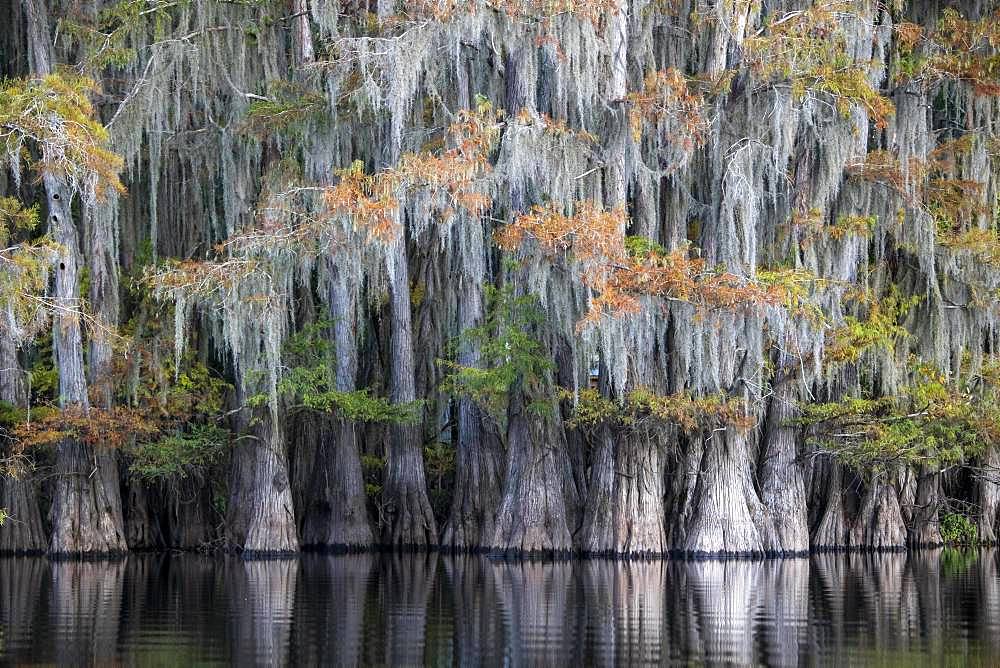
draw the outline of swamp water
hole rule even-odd
[[[44,558],[0,559],[0,663],[183,665],[225,663],[242,665],[419,665],[577,665],[709,663],[788,665],[793,664],[1000,665],[1000,575],[997,552],[937,550],[900,554],[866,555],[825,554],[805,559],[761,561],[572,561],[552,563],[492,561],[482,556],[357,554],[336,556],[305,555],[291,560],[252,561],[188,554],[131,555],[121,562],[51,562]]]

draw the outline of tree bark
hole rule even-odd
[[[745,435],[730,427],[711,433],[705,438],[692,439],[686,455],[685,474],[689,480],[678,501],[671,538],[672,549],[694,557],[719,556],[754,556],[763,554],[766,546],[775,542],[773,531],[753,484],[751,477],[749,452]]]
[[[373,537],[368,520],[363,476],[354,424],[346,419],[324,419],[319,432],[320,442],[311,486],[307,497],[302,534],[303,546],[341,549],[363,549],[372,546]]]
[[[843,465],[830,458],[821,464],[814,461],[813,484],[820,484],[825,492],[819,495],[819,500],[823,505],[818,522],[810,537],[810,545],[813,550],[827,550],[846,549],[850,544],[850,528],[845,507],[845,495],[843,475]],[[820,466],[824,467],[822,476],[816,474]]]
[[[230,541],[244,552],[245,557],[291,553],[298,550],[295,519],[287,466],[284,437],[269,408],[243,409],[250,413],[249,425],[245,425],[243,435],[233,453],[227,523]]]
[[[943,497],[941,476],[939,472],[922,467],[918,474],[916,485],[916,493],[908,527],[907,543],[914,547],[937,547],[943,544],[940,528],[939,510]]]
[[[808,552],[809,544],[806,493],[801,468],[797,461],[797,429],[787,423],[796,416],[797,378],[789,377],[776,382],[770,405],[759,472],[761,496],[765,511],[774,529],[775,542],[764,546],[766,552],[785,555],[800,555]]]
[[[979,509],[977,518],[978,536],[981,543],[993,545],[997,543],[998,518],[1000,520],[1000,455],[995,447],[989,447],[983,457],[980,470],[976,473],[976,495]]]
[[[905,549],[907,536],[896,488],[889,482],[880,478],[867,485],[857,517],[851,529],[851,546],[859,549],[892,550]]]
[[[488,545],[495,531],[495,514],[500,502],[502,487],[502,464],[503,446],[499,433],[487,414],[467,396],[458,399],[458,437],[454,492],[449,518],[445,526],[441,542],[442,546],[457,550],[473,549]],[[480,325],[483,315],[482,290],[480,285],[467,284],[458,305],[461,332]],[[481,362],[479,351],[474,343],[464,341],[457,357],[461,366],[478,367]]]
[[[435,546],[438,538],[436,523],[427,494],[422,448],[420,425],[408,423],[390,426],[383,500],[387,517],[382,537],[383,544],[399,547],[422,548]],[[400,405],[416,401],[415,376],[408,271],[404,240],[400,237],[391,246],[389,251],[391,306],[391,385],[390,398],[393,404]]]
[[[126,502],[124,506],[124,520],[127,542],[129,549],[151,549],[163,546],[164,542],[157,518],[150,502],[150,495],[145,485],[140,480],[129,480],[126,485]]]
[[[213,493],[210,478],[186,477],[176,483],[172,490],[163,500],[167,536],[163,539],[169,547],[177,549],[197,549],[206,547],[220,535],[219,528],[223,519],[213,507]]]
[[[665,453],[661,435],[649,431],[615,434],[610,426],[604,426],[598,438],[597,451],[594,457],[587,501],[578,547],[584,554],[644,557],[663,555],[668,551],[665,522]]]
[[[97,457],[90,446],[73,439],[66,439],[57,445],[51,514],[52,530],[49,550],[53,555],[76,554],[110,554],[127,550],[122,517],[117,467],[109,466],[105,457]],[[58,306],[53,325],[53,349],[59,377],[59,406],[64,409],[71,407],[87,412],[90,407],[85,372],[79,310],[80,283],[78,274],[79,250],[77,231],[73,221],[71,205],[73,193],[66,183],[48,173],[43,176],[50,233],[60,247],[55,267],[55,300]],[[39,0],[29,0],[26,4],[33,72],[40,76],[51,72],[51,43],[48,36],[48,21],[44,4]]]
[[[310,489],[310,505],[305,508],[303,527],[303,544],[314,546],[330,546],[354,548],[365,548],[373,545],[374,539],[367,512],[367,502],[356,425],[351,421],[336,417],[322,420],[314,475]],[[351,391],[356,389],[358,349],[356,330],[357,306],[352,286],[348,282],[347,273],[332,262],[328,265],[329,273],[327,299],[332,324],[336,357],[335,383],[337,391]]]
[[[44,551],[47,544],[38,503],[38,491],[31,471],[25,470],[15,476],[11,470],[0,476],[0,508],[5,509],[9,517],[0,531],[0,553],[36,553]],[[18,408],[27,408],[27,390],[22,369],[12,339],[3,336],[0,340],[0,400]],[[12,456],[11,448],[4,444],[1,452],[6,456]],[[0,438],[5,444],[9,439],[0,432]]]
[[[572,480],[563,432],[557,421],[558,409],[554,401],[549,402],[550,414],[538,414],[530,407],[522,385],[518,383],[510,392],[507,437],[507,463],[503,497],[497,516],[491,547],[493,552],[510,556],[566,556],[573,548],[567,517],[567,496],[575,496],[575,491],[564,488]]]

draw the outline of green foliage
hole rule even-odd
[[[919,295],[904,297],[894,288],[890,293],[879,299],[872,298],[871,295],[851,293],[852,300],[866,306],[863,316],[846,316],[842,325],[829,333],[824,359],[827,364],[838,364],[848,362],[857,362],[864,353],[877,349],[892,350],[898,341],[907,339],[910,332],[901,324],[909,312],[923,300]]]
[[[871,85],[868,75],[868,63],[854,61],[850,56],[843,24],[845,15],[857,10],[848,2],[832,2],[813,6],[805,10],[769,16],[763,30],[744,41],[743,48],[752,72],[759,78],[773,85],[783,83],[789,85],[794,99],[801,99],[811,94],[829,97],[842,117],[848,117],[853,105],[861,106],[878,127],[885,127],[888,117],[894,113],[893,104]]]
[[[317,92],[313,92],[291,82],[280,80],[269,83],[270,94],[267,99],[256,99],[249,105],[244,122],[245,131],[261,136],[277,132],[289,132],[302,129],[308,122],[323,119],[326,111],[326,98]]]
[[[283,354],[284,371],[278,383],[278,393],[294,405],[313,410],[333,414],[350,421],[393,423],[414,423],[420,419],[423,401],[396,404],[383,397],[373,396],[369,389],[346,391],[337,390],[334,376],[335,354],[328,338],[331,322],[322,320],[306,326],[300,331],[288,338],[284,345]],[[267,405],[268,399],[267,394],[257,394],[248,398],[247,402],[249,406]]]
[[[0,324],[0,335],[18,339],[22,342],[37,333],[47,319],[51,304],[44,299],[48,284],[49,268],[59,247],[47,236],[31,240],[31,236],[39,221],[39,205],[26,206],[15,197],[0,197],[0,311],[6,311],[9,315]],[[0,147],[5,140],[0,130]],[[5,331],[12,323],[15,331]],[[13,243],[19,239],[26,239],[18,243]]]
[[[38,172],[51,174],[65,181],[77,192],[90,197],[102,197],[107,189],[125,192],[118,176],[123,160],[110,150],[110,135],[97,119],[89,96],[99,91],[95,81],[69,72],[61,72],[38,79],[12,79],[0,82],[0,155],[7,156],[16,177],[20,172],[20,162],[26,162]],[[41,155],[41,159],[33,162],[28,150],[34,147]]]
[[[636,389],[626,395],[621,402],[603,396],[596,390],[588,388],[580,391],[574,396],[569,390],[563,390],[561,397],[565,400],[575,400],[575,405],[567,426],[575,428],[588,428],[603,424],[612,424],[618,428],[633,429],[675,427],[686,433],[693,433],[700,429],[731,427],[744,431],[752,427],[754,422],[744,401],[721,393],[697,397],[684,392],[665,395],[655,393],[645,388]]]
[[[218,463],[228,450],[230,435],[228,430],[212,425],[195,425],[185,432],[180,431],[154,441],[138,443],[128,449],[131,459],[129,469],[132,474],[147,480],[184,478],[196,471],[206,469]]]
[[[36,204],[29,207],[24,206],[16,197],[0,197],[0,246],[4,246],[10,242],[12,230],[31,231],[37,227],[39,220],[39,206]]]
[[[948,379],[927,364],[915,363],[911,372],[912,381],[895,395],[887,397],[850,397],[834,402],[801,405],[802,413],[796,424],[810,427],[813,442],[862,472],[873,475],[889,472],[899,465],[939,469],[975,460],[989,447],[1000,444],[1000,378],[996,361],[992,361],[978,374],[966,377],[961,382]]]
[[[423,446],[423,453],[430,500],[435,515],[441,517],[446,516],[453,489],[453,483],[456,460],[456,452],[454,446],[438,441]]]
[[[643,236],[625,236],[625,247],[630,257],[639,260],[645,259],[652,255],[663,256],[667,254],[667,250],[661,245],[653,240]]]
[[[394,404],[384,398],[371,395],[368,389],[350,391],[341,391],[333,390],[304,392],[301,396],[303,405],[311,409],[334,414],[351,421],[408,424],[416,422],[420,419],[423,402],[417,401],[400,404]]]
[[[27,369],[27,379],[30,387],[32,403],[41,403],[54,402],[58,399],[59,383],[58,370],[55,366],[51,331],[46,331],[34,340],[33,351],[30,364]]]
[[[545,348],[532,332],[543,322],[543,314],[534,295],[517,296],[511,287],[486,286],[484,290],[487,306],[483,324],[462,333],[458,345],[470,345],[478,348],[482,362],[482,367],[465,366],[451,360],[438,360],[448,371],[442,383],[442,390],[455,395],[470,397],[502,422],[505,411],[508,392],[516,382],[521,381],[527,386],[536,386],[543,383],[548,373],[554,366]],[[537,410],[550,410],[550,402],[542,401]]]
[[[362,454],[361,461],[366,495],[371,502],[375,503],[381,498],[382,490],[382,482],[385,466],[385,462],[384,458],[372,455]]]
[[[964,515],[956,513],[942,513],[940,520],[940,530],[943,541],[949,545],[964,545],[969,546],[976,545],[978,541],[978,530],[975,524],[971,519]]]
[[[107,68],[124,68],[136,59],[137,53],[129,43],[131,36],[140,29],[149,31],[154,41],[167,37],[172,24],[171,9],[181,5],[188,5],[192,0],[120,0],[103,7],[94,18],[80,15],[60,20],[59,31],[79,47],[79,66],[83,71],[98,72]]]

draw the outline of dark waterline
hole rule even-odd
[[[306,555],[290,560],[247,561],[190,554],[131,555],[119,562],[51,562],[43,558],[0,559],[1,660],[5,663],[188,665],[195,663],[279,664],[510,665],[588,665],[729,662],[737,664],[1000,664],[1000,576],[996,551],[961,552],[936,550],[902,554],[823,554],[804,559],[762,561],[632,562],[596,560],[549,563],[495,562],[481,556],[358,554],[335,556]]]

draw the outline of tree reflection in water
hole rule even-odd
[[[819,554],[807,559],[764,561],[494,561],[480,555],[396,554],[305,555],[285,560],[255,561],[190,554],[132,555],[118,562],[50,562],[42,558],[0,559],[0,660],[6,663],[186,663],[392,665],[438,664],[591,665],[723,662],[772,664],[875,662],[902,664],[1000,662],[1000,577],[995,550],[974,552],[928,551],[905,554]]]

